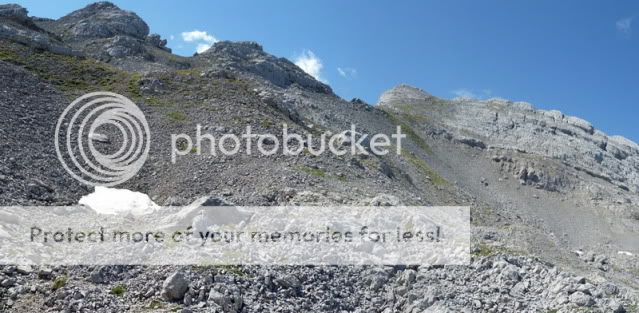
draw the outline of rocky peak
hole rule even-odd
[[[318,81],[290,61],[284,58],[278,58],[264,51],[261,45],[254,42],[241,42],[221,41],[216,43],[206,51],[196,57],[197,59],[208,63],[213,67],[217,67],[223,69],[230,69],[256,77],[276,86],[284,88],[295,85],[314,91],[328,94],[332,92],[331,88],[325,84]]]
[[[0,5],[0,39],[3,39],[20,43],[29,46],[50,51],[61,54],[70,54],[73,52],[68,47],[57,38],[40,27],[35,23],[33,19],[28,16],[28,11],[19,5],[15,4],[7,4],[5,5]]]
[[[255,42],[247,41],[236,42],[228,41],[221,41],[216,43],[208,50],[202,54],[224,54],[240,58],[246,59],[252,56],[256,56],[264,53],[262,46]]]
[[[6,4],[4,5],[0,5],[0,19],[9,19],[14,20],[18,22],[24,22],[28,20],[28,11],[24,8],[17,4]]]
[[[89,5],[82,9],[73,12],[59,19],[57,32],[67,40],[80,40],[102,38],[108,38],[120,35],[130,36],[139,39],[144,39],[149,33],[149,27],[138,15],[132,12],[123,10],[109,2],[98,2]]]
[[[430,94],[418,88],[405,84],[401,84],[383,93],[380,97],[378,103],[380,105],[390,105],[393,103],[411,103],[417,101],[423,101],[432,97]]]

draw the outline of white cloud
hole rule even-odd
[[[218,41],[215,37],[209,34],[205,31],[194,30],[189,32],[184,32],[181,34],[184,41],[189,42],[203,41],[209,43],[214,43]]]
[[[618,31],[625,34],[629,34],[631,31],[632,22],[633,18],[631,17],[627,17],[629,18],[624,18],[617,21],[616,22],[616,27]]]
[[[174,35],[170,35],[170,38],[169,36],[170,40],[174,40],[175,38],[175,36]]]
[[[191,43],[197,43],[196,50],[197,53],[201,53],[205,51],[219,40],[212,35],[206,32],[206,31],[195,30],[188,32],[181,32],[182,39],[186,42]]]
[[[343,67],[338,67],[337,70],[340,76],[341,76],[347,79],[352,79],[357,78],[357,74],[358,74],[356,69],[347,67],[341,68]]]
[[[489,98],[492,94],[492,90],[488,89],[483,89],[479,91],[474,91],[470,89],[466,88],[462,88],[454,90],[451,92],[455,95],[455,99],[463,99],[461,100],[475,99],[479,100]]]
[[[323,67],[322,61],[310,50],[306,50],[295,59],[294,63],[299,67],[305,72],[312,76],[316,79],[322,82],[327,83],[327,81],[321,77],[321,71]]]

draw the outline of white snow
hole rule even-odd
[[[143,215],[154,212],[159,206],[152,201],[146,194],[125,189],[117,189],[97,186],[94,192],[81,198],[79,203],[90,207],[99,214]]]

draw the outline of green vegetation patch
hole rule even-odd
[[[67,95],[76,96],[89,92],[101,90],[119,93],[138,100],[141,95],[137,84],[140,78],[138,74],[131,74],[116,68],[108,64],[84,57],[56,54],[46,51],[34,49],[14,43],[0,40],[0,60],[21,66],[42,79],[50,83]]]
[[[122,296],[126,291],[126,286],[122,285],[117,285],[111,289],[111,294],[113,294],[117,296]]]
[[[155,299],[150,302],[150,303],[147,307],[147,309],[152,310],[164,309],[165,308],[165,304],[162,302],[158,300]]]
[[[404,150],[402,150],[402,156],[407,160],[421,172],[429,177],[432,183],[437,186],[444,186],[449,185],[449,182],[434,170],[422,159],[415,155],[411,152]]]
[[[395,115],[390,112],[388,115],[394,124],[401,127],[402,132],[406,134],[408,138],[420,148],[428,154],[432,154],[432,150],[430,146],[426,142],[423,138],[418,135],[413,128],[401,119]]]
[[[627,313],[639,313],[639,305],[637,304],[630,304],[625,308]]]
[[[493,248],[485,243],[482,242],[477,245],[472,254],[473,256],[482,257],[487,257],[495,254],[495,251],[492,249]]]
[[[142,99],[142,95],[141,91],[139,87],[139,83],[142,78],[142,75],[138,73],[133,73],[130,77],[128,81],[128,89],[129,93],[134,99],[138,101]]]
[[[52,284],[51,289],[53,290],[57,290],[65,286],[66,286],[68,280],[67,276],[60,276],[56,278]]]
[[[472,255],[478,257],[486,257],[499,254],[505,254],[517,256],[523,256],[527,255],[524,251],[517,250],[502,246],[496,246],[490,245],[484,242],[479,242],[473,250]]]
[[[302,166],[301,165],[300,170],[309,175],[317,177],[323,178],[326,176],[326,172],[323,169],[315,168],[307,166]]]
[[[187,120],[187,116],[183,113],[178,111],[171,111],[173,112],[168,112],[166,115],[169,119],[175,122],[183,122]]]

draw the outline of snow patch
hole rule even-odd
[[[146,194],[125,189],[119,189],[96,186],[94,192],[81,198],[78,203],[89,207],[99,214],[104,214],[141,215],[153,213],[159,206],[152,201]]]

